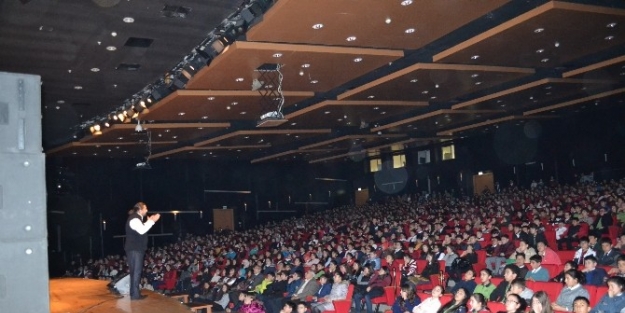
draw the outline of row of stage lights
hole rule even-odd
[[[192,50],[187,56],[165,75],[156,82],[145,87],[141,91],[125,101],[123,105],[110,112],[107,116],[98,116],[79,125],[80,135],[90,134],[96,136],[102,134],[102,130],[118,123],[129,123],[133,120],[139,120],[140,115],[148,113],[152,105],[176,90],[185,88],[188,81],[199,71],[210,64],[213,59],[225,51],[239,37],[245,34],[249,28],[259,22],[264,14],[273,4],[275,0],[247,0],[235,12],[222,21],[220,25],[209,33],[206,39]],[[78,139],[78,134],[73,137]]]

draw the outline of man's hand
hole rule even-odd
[[[157,222],[160,218],[160,214],[158,213],[153,215],[152,215],[148,218],[154,222]]]

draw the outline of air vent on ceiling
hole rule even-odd
[[[137,71],[141,68],[140,64],[134,64],[122,63],[115,67],[116,70],[133,71]]]
[[[153,40],[154,39],[146,38],[131,37],[126,41],[125,46],[129,47],[148,48],[152,44]]]
[[[161,12],[164,17],[173,18],[186,18],[189,13],[191,12],[191,8],[182,6],[172,5],[164,5],[164,6]]]

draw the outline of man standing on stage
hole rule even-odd
[[[129,212],[129,217],[126,223],[125,231],[126,235],[125,249],[128,261],[130,274],[130,296],[131,300],[141,300],[147,296],[140,294],[139,286],[142,272],[144,255],[147,248],[148,238],[146,234],[151,227],[159,220],[161,214],[156,214],[149,217],[145,223],[143,221],[148,211],[147,205],[142,202],[138,202]]]

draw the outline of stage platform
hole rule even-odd
[[[160,294],[153,292],[142,290],[142,294],[147,295],[147,298],[137,301],[131,301],[129,296],[118,296],[111,293],[107,287],[108,281],[103,281],[86,279],[64,278],[50,280],[50,308],[52,313],[89,313],[119,313],[123,312],[142,313],[190,313],[190,308],[176,300]]]

